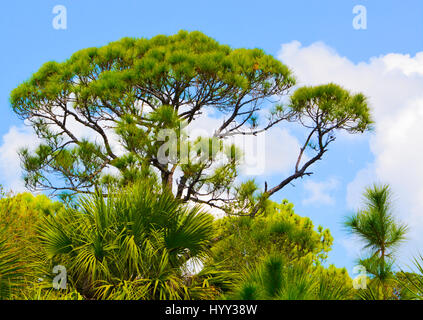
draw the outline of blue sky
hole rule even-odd
[[[0,30],[3,43],[0,62],[2,73],[0,77],[0,137],[7,135],[12,127],[21,128],[22,123],[11,110],[8,99],[10,91],[29,77],[45,62],[51,60],[62,61],[79,49],[106,44],[124,37],[151,37],[157,34],[172,34],[181,29],[201,31],[221,42],[235,47],[260,48],[277,57],[285,56],[292,64],[285,61],[296,73],[295,65],[301,66],[313,58],[312,50],[320,52],[325,59],[334,59],[351,74],[357,75],[363,69],[377,79],[379,63],[400,68],[406,65],[416,69],[415,73],[402,69],[389,81],[412,81],[420,85],[419,63],[423,60],[414,59],[415,55],[423,50],[423,2],[416,0],[401,1],[336,0],[220,1],[138,1],[132,0],[110,1],[55,0],[29,1],[16,0],[0,3]],[[300,181],[275,196],[275,200],[286,198],[295,204],[296,212],[301,215],[310,217],[315,224],[330,228],[335,239],[335,244],[328,260],[340,267],[345,266],[351,271],[355,258],[346,252],[346,235],[340,224],[344,216],[352,212],[348,191],[354,189],[353,182],[361,183],[370,182],[372,177],[378,180],[392,182],[398,181],[395,164],[386,164],[382,159],[385,150],[389,150],[390,141],[383,140],[384,136],[377,136],[381,130],[358,139],[341,138],[334,143],[324,160],[314,167],[315,175],[307,181]],[[53,9],[57,5],[64,5],[67,9],[67,30],[56,30],[52,27]],[[355,30],[352,25],[354,15],[352,11],[355,5],[364,5],[367,9],[367,30]],[[282,44],[302,43],[293,56],[281,49]],[[303,82],[320,82],[320,77],[305,72],[298,72]],[[416,212],[420,209],[417,197],[408,199],[413,205],[407,211]],[[276,182],[281,176],[276,174],[265,178],[271,183]],[[381,99],[374,99],[382,121],[384,112],[378,104]],[[7,187],[10,182],[0,174],[0,182]],[[411,115],[422,108],[410,106]],[[380,86],[384,84],[375,80],[371,86]],[[323,71],[325,79],[330,79],[330,73]],[[314,194],[317,198],[313,199],[313,191],[320,190],[321,194]],[[0,146],[7,141],[0,138]],[[396,188],[400,196],[403,188]],[[400,55],[388,59],[394,53]],[[318,201],[324,193],[324,201]],[[312,46],[319,41],[321,46]],[[322,63],[316,58],[315,64]],[[421,151],[417,146],[416,155]]]

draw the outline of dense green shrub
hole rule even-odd
[[[320,226],[315,230],[312,222],[309,218],[301,217],[294,212],[293,208],[293,204],[284,201],[280,204],[271,201],[267,201],[266,209],[262,215],[258,216],[253,219],[249,217],[226,217],[215,222],[218,233],[213,249],[215,259],[212,263],[217,261],[225,263],[232,270],[240,270],[253,265],[265,256],[272,253],[281,254],[292,260],[308,256],[315,262],[321,262],[325,260],[333,242],[333,239],[328,229],[324,229]]]
[[[69,286],[85,298],[94,299],[173,299],[212,298],[218,293],[212,281],[224,281],[224,273],[207,267],[194,276],[190,273],[189,266],[202,261],[209,256],[211,242],[214,236],[213,217],[196,207],[188,207],[168,193],[159,194],[152,191],[147,184],[139,183],[118,191],[109,191],[109,196],[105,199],[101,193],[80,200],[80,209],[70,208],[54,216],[46,217],[39,229],[41,242],[45,255],[45,263],[50,263],[50,268],[54,265],[66,266]]]

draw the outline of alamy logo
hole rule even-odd
[[[65,267],[61,265],[55,265],[53,269],[53,273],[59,273],[58,275],[54,277],[52,284],[54,289],[58,290],[61,289],[66,289],[67,285],[67,272]]]
[[[67,10],[65,6],[61,5],[57,5],[53,8],[52,13],[56,15],[53,19],[52,21],[52,25],[54,29],[58,30],[63,29],[61,30],[66,30],[67,28]]]
[[[365,6],[361,5],[356,5],[353,9],[353,14],[355,14],[356,15],[353,20],[353,28],[356,30],[366,30],[367,28],[367,9]]]
[[[353,279],[353,288],[357,290],[362,289],[366,289],[367,287],[367,274],[366,269],[364,266],[360,265],[353,267],[353,272],[354,274],[358,274],[358,276]]]

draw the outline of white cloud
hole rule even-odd
[[[322,43],[316,43],[304,48],[296,41],[282,45],[279,57],[282,61],[292,68],[299,79],[300,84],[310,84],[314,85],[331,82],[338,83],[355,92],[362,92],[368,96],[375,123],[375,130],[369,141],[370,148],[374,155],[374,162],[362,169],[348,186],[347,204],[352,208],[356,208],[359,203],[364,186],[374,182],[382,182],[390,184],[396,196],[397,202],[397,214],[399,218],[411,226],[410,239],[408,248],[419,248],[423,243],[423,236],[420,231],[423,227],[423,166],[420,159],[423,154],[423,52],[419,53],[414,57],[403,54],[390,54],[372,58],[367,62],[354,63],[349,60]]]
[[[30,127],[24,127],[18,128],[14,126],[9,129],[9,130],[3,137],[1,146],[0,147],[0,183],[4,186],[6,190],[10,190],[14,192],[21,192],[26,190],[24,186],[18,153],[19,149],[26,147],[32,147],[38,145],[38,140]]]
[[[340,240],[341,245],[345,248],[347,256],[350,258],[354,259],[365,258],[366,256],[366,251],[365,253],[362,249],[364,245],[361,239],[360,240],[357,236],[351,235]]]
[[[243,175],[250,176],[278,174],[287,173],[295,165],[300,147],[298,140],[286,129],[275,126],[269,130],[256,136],[248,135],[239,135],[227,138],[226,141],[228,144],[235,143],[244,153],[244,162],[240,169]],[[190,134],[190,138],[194,138],[198,136],[212,136],[215,130],[221,126],[223,119],[222,117],[216,117],[214,113],[209,109],[205,109],[202,115],[200,116],[188,126]]]
[[[316,182],[311,180],[307,180],[304,184],[304,189],[309,195],[301,202],[305,205],[335,205],[335,199],[333,195],[331,195],[331,191],[335,190],[339,186],[339,182],[336,178],[331,178],[327,180],[320,182]]]
[[[347,185],[347,200],[346,198],[348,208],[352,210],[357,210],[361,207],[362,199],[362,195],[366,187],[370,186],[374,183],[383,183],[380,181],[378,181],[374,164],[368,164],[366,168],[361,169],[355,176],[354,180]]]

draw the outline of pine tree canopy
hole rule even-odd
[[[336,84],[299,88],[288,99],[282,100],[295,87],[295,79],[288,67],[261,49],[236,49],[221,44],[200,32],[181,31],[171,36],[159,35],[150,39],[125,38],[102,47],[80,50],[63,62],[47,62],[28,80],[11,92],[12,109],[35,130],[40,142],[35,150],[24,149],[20,151],[26,186],[32,190],[49,190],[54,194],[93,193],[95,185],[123,185],[143,177],[155,177],[159,185],[172,189],[176,197],[186,201],[195,201],[224,209],[237,202],[232,208],[255,215],[265,199],[296,179],[312,173],[306,169],[323,156],[334,137],[334,130],[343,129],[353,133],[366,131],[371,123],[370,112],[363,94],[352,94]],[[255,196],[250,194],[242,205],[237,199],[237,189],[234,185],[240,162],[239,149],[225,142],[228,137],[239,135],[257,135],[283,122],[295,122],[309,131],[292,174],[277,185]],[[208,137],[199,137],[195,141],[188,138],[185,128],[207,110],[214,110],[221,122]],[[172,157],[160,152],[165,144],[177,153]],[[178,140],[172,144],[166,130],[174,132]],[[307,151],[307,161],[302,161]],[[187,154],[182,154],[180,150],[187,150]]]

